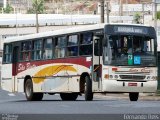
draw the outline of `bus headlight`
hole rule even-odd
[[[153,80],[157,80],[157,77],[156,76],[152,76],[151,80],[152,79]]]
[[[118,75],[115,75],[115,79],[118,79]]]
[[[146,79],[149,80],[157,80],[157,76],[147,76]]]
[[[110,75],[109,78],[112,79],[113,79],[113,75]]]
[[[152,77],[149,76],[147,76],[147,80],[148,80]]]

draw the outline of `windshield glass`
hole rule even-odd
[[[108,35],[107,38],[108,43],[104,48],[104,62],[105,64],[120,65],[129,65],[148,66],[154,66],[156,65],[155,48],[154,43],[154,39],[150,39],[152,38],[146,36],[120,35]]]

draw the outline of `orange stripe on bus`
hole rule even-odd
[[[57,74],[62,71],[66,71],[77,72],[77,70],[73,67],[69,65],[54,65],[56,66],[51,66],[44,68],[35,74],[33,77],[48,76],[53,76]],[[44,82],[45,78],[33,78],[33,82],[39,84],[37,83]]]

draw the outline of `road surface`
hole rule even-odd
[[[58,94],[54,95],[45,95],[43,99],[43,101],[34,101],[30,102],[25,100],[25,95],[21,93],[17,93],[15,94],[0,90],[0,115],[1,113],[0,119],[6,120],[8,120],[3,118],[6,118],[11,117],[15,118],[17,117],[22,119],[26,117],[32,117],[28,119],[30,119],[34,116],[34,119],[40,119],[37,117],[41,116],[41,119],[46,119],[46,117],[53,117],[53,115],[57,115],[55,116],[67,119],[70,115],[71,116],[77,115],[75,117],[80,116],[79,118],[84,119],[84,118],[88,119],[86,120],[92,119],[92,120],[100,118],[105,119],[106,117],[104,116],[113,116],[121,117],[121,119],[126,119],[131,116],[124,116],[127,115],[133,115],[131,114],[138,115],[145,115],[141,117],[146,117],[147,119],[149,114],[152,117],[157,117],[154,119],[160,119],[160,101],[150,100],[140,100],[136,102],[130,102],[129,99],[123,99],[108,97],[95,96],[93,101],[86,101],[84,100],[84,96],[79,96],[77,100],[78,101],[62,101],[59,96]],[[87,117],[85,116],[90,116],[90,118],[86,118]],[[72,118],[75,120],[75,118],[73,117]]]

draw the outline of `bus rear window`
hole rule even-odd
[[[4,47],[4,53],[3,62],[6,63],[11,63],[12,61],[12,45],[10,44],[6,45]]]

